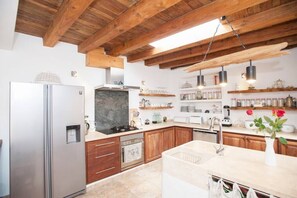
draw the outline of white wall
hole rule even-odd
[[[297,72],[296,68],[297,56],[297,48],[295,48],[290,50],[290,55],[274,58],[256,61],[252,62],[257,68],[257,80],[255,84],[254,84],[256,88],[264,88],[271,87],[275,80],[281,79],[285,81],[285,86],[292,86],[297,87]],[[237,85],[245,81],[241,79],[241,73],[245,73],[245,69],[250,63],[243,63],[245,64],[231,65],[224,68],[228,73],[228,85],[222,89],[223,105],[231,105],[231,98],[247,99],[248,98],[286,98],[289,94],[294,97],[297,97],[297,92],[280,92],[249,94],[227,94],[227,90],[235,90]],[[179,82],[177,81],[174,82],[176,88],[179,88],[181,82],[185,82],[187,76],[199,75],[197,72],[188,74],[182,70],[184,69],[180,69],[172,71],[172,78],[179,79]],[[244,122],[244,120],[250,119],[243,110],[238,111],[233,110],[231,113],[231,118],[233,122]],[[297,111],[287,111],[285,117],[288,118],[287,124],[292,124],[297,127]],[[217,72],[221,71],[219,67],[214,69],[204,70],[201,72],[204,74]],[[265,110],[267,111],[255,111],[257,116],[270,115],[271,111]],[[179,106],[178,104],[174,111],[175,115],[185,115],[179,112]],[[175,92],[178,94],[179,92]]]
[[[0,103],[0,139],[4,140],[0,151],[0,197],[8,194],[9,188],[9,129],[9,81],[26,82],[34,82],[35,77],[41,72],[51,72],[56,74],[60,77],[63,84],[70,85],[77,85],[84,86],[86,95],[85,113],[90,116],[90,120],[94,120],[94,87],[104,83],[105,79],[105,71],[101,69],[85,67],[85,55],[77,52],[77,46],[64,43],[60,43],[53,48],[43,47],[42,39],[35,37],[17,33],[14,47],[12,51],[0,50],[0,88],[1,92]],[[131,85],[139,85],[142,79],[146,80],[148,85],[155,86],[166,83],[168,81],[161,78],[165,71],[158,72],[159,69],[145,67],[142,62],[132,64],[126,64],[125,81]],[[138,92],[132,92],[130,98],[130,106],[137,107],[139,99]],[[78,71],[78,78],[71,77],[71,71]]]

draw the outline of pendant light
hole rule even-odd
[[[252,84],[256,82],[256,66],[253,66],[252,64],[252,60],[250,60],[250,64],[247,68],[246,66],[246,81],[250,84]]]
[[[204,77],[205,76],[201,75],[201,69],[200,72],[199,76],[197,76],[197,85],[199,89],[203,89],[205,83],[204,82]]]
[[[226,86],[227,84],[227,71],[224,71],[224,67],[222,65],[222,71],[219,72],[219,84],[222,86]]]

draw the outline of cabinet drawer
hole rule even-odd
[[[87,174],[87,183],[90,183],[104,178],[115,174],[120,172],[120,165],[116,163],[112,163],[114,164],[111,164],[107,167],[102,168],[101,166],[99,167],[94,167],[90,168]]]
[[[116,138],[112,138],[100,140],[89,142],[86,143],[86,151],[88,155],[93,153],[95,152],[99,152],[109,148],[106,147],[112,148],[110,147],[119,147],[119,139],[118,137]]]
[[[112,164],[119,164],[120,158],[118,149],[117,151],[110,152],[99,155],[94,154],[90,155],[87,156],[87,163],[88,169],[95,166],[100,167],[103,169],[106,168]]]

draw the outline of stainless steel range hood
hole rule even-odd
[[[120,91],[128,91],[134,89],[141,89],[139,88],[141,87],[137,86],[124,85],[124,69],[109,67],[111,68],[106,68],[106,83],[102,85],[95,87],[95,90],[103,90]]]

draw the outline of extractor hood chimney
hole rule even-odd
[[[95,87],[95,90],[103,90],[120,91],[128,91],[131,89],[140,89],[140,87],[138,86],[132,86],[124,85],[124,69],[110,67],[105,69],[106,71],[106,75],[105,84]]]

